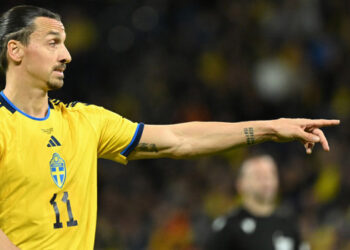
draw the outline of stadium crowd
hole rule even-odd
[[[279,204],[298,216],[303,237],[315,250],[350,250],[350,155],[347,151],[350,145],[350,133],[347,129],[350,118],[350,75],[349,71],[350,33],[349,2],[340,0],[270,0],[240,1],[220,0],[216,1],[176,0],[124,0],[90,1],[81,5],[73,2],[57,1],[50,3],[46,1],[4,1],[0,8],[1,12],[18,3],[38,5],[49,8],[62,15],[67,34],[67,46],[74,60],[67,68],[64,88],[51,95],[64,101],[77,100],[106,107],[134,121],[156,124],[201,120],[240,121],[284,117],[339,118],[343,122],[340,127],[326,130],[332,151],[326,153],[317,148],[311,156],[305,155],[303,147],[297,143],[289,145],[268,143],[243,149],[239,148],[216,156],[190,160],[148,160],[131,162],[125,167],[101,159],[99,169],[99,207],[96,249],[145,250],[201,250],[210,230],[212,220],[234,209],[241,202],[236,193],[234,182],[240,163],[254,151],[270,153],[278,162],[281,182]]]

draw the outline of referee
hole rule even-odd
[[[278,189],[278,176],[276,164],[272,157],[268,155],[259,155],[248,159],[242,164],[237,181],[237,189],[242,198],[242,206],[227,216],[214,220],[212,227],[212,234],[207,243],[206,250],[227,250],[231,249],[240,250],[306,250],[310,248],[306,245],[301,243],[299,232],[296,221],[293,217],[276,209],[275,204],[275,200]]]

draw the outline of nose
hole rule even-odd
[[[72,58],[68,50],[64,44],[63,45],[62,51],[61,53],[61,57],[59,61],[62,63],[63,63],[67,64],[71,62]]]

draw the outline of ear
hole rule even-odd
[[[24,53],[23,49],[23,45],[18,41],[14,40],[10,40],[7,45],[8,55],[9,59],[10,59],[16,63],[14,64],[19,64],[22,60]]]

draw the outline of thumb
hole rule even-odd
[[[306,142],[305,144],[304,142],[304,146],[306,150],[307,155],[308,154],[311,154],[314,147],[315,143],[310,142]]]

